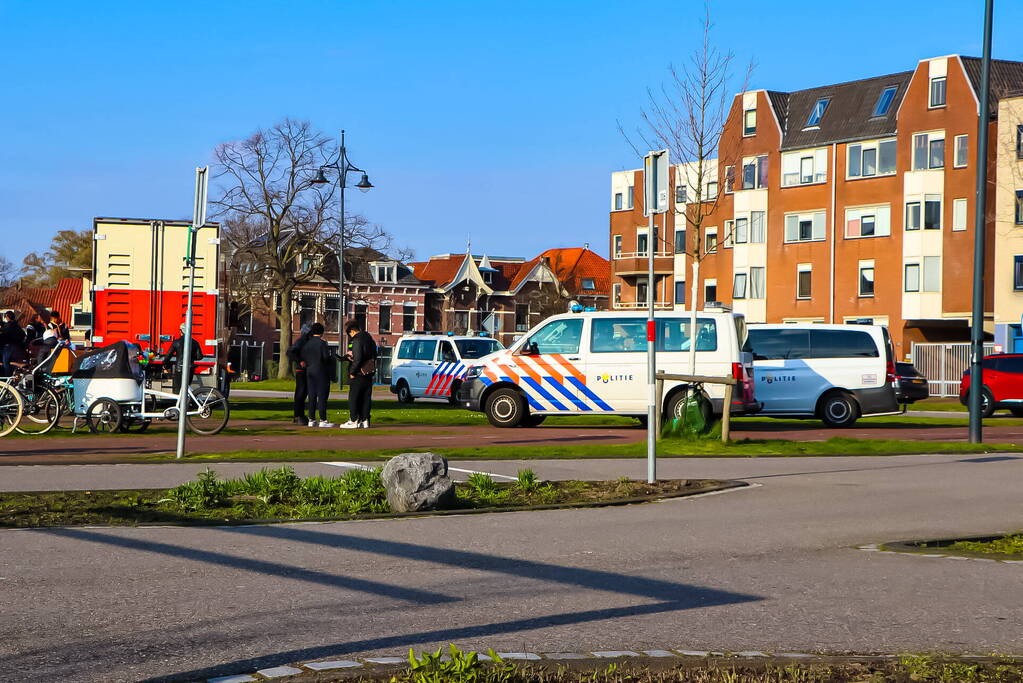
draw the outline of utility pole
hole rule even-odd
[[[196,168],[194,212],[192,224],[189,228],[188,247],[185,262],[189,269],[189,280],[184,329],[182,333],[183,346],[180,364],[181,380],[178,401],[178,426],[176,448],[176,459],[181,459],[184,454],[185,430],[187,399],[190,386],[192,359],[193,304],[198,231],[206,222],[208,178],[208,167]]]
[[[969,411],[969,442],[979,443],[983,442],[981,409],[982,405],[983,378],[982,361],[983,353],[985,297],[984,292],[986,221],[988,134],[990,119],[990,72],[992,37],[993,0],[986,0],[983,43],[983,53],[981,73],[978,135],[976,200],[971,341],[971,364],[970,387],[968,399]]]
[[[648,270],[647,289],[647,307],[648,311],[647,328],[648,390],[647,438],[647,481],[650,485],[656,482],[656,472],[657,412],[660,408],[656,388],[656,340],[655,295],[656,286],[654,254],[658,243],[655,220],[655,214],[667,212],[668,150],[649,151],[645,158],[644,171],[644,209],[649,218],[647,241]]]

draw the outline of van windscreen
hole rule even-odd
[[[456,340],[455,344],[462,359],[478,359],[483,357],[500,349],[501,345],[495,340],[490,338],[479,338],[481,339],[461,340]]]

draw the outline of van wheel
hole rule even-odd
[[[843,428],[850,427],[859,419],[859,406],[852,396],[844,392],[833,392],[822,399],[819,409],[820,418],[825,425],[832,428]]]
[[[457,393],[461,385],[461,381],[454,381],[451,386],[450,391],[448,398],[448,402],[452,405],[458,405]]]
[[[664,420],[669,421],[675,419],[680,419],[684,410],[686,396],[688,391],[684,388],[675,393],[667,400],[665,405]]]
[[[414,399],[409,386],[404,380],[401,380],[398,385],[397,390],[397,399],[400,403],[409,404],[413,403]]]
[[[503,388],[497,390],[487,398],[485,409],[486,416],[491,425],[501,428],[515,427],[521,424],[526,415],[526,406],[522,395],[516,390],[508,388]]]

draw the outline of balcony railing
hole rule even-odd
[[[648,258],[648,252],[621,252],[614,255],[614,259],[618,260],[623,259]],[[654,252],[654,257],[657,258],[669,257],[674,255],[673,252],[663,251],[658,252]]]
[[[642,310],[647,308],[648,304],[645,302],[616,302],[612,305],[614,309],[625,310]],[[654,304],[655,309],[660,310],[669,310],[673,308],[673,304],[669,302],[655,301]]]

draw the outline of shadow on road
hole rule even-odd
[[[367,553],[398,559],[493,573],[583,589],[651,599],[656,602],[629,606],[587,610],[472,625],[446,627],[279,652],[202,669],[154,678],[150,681],[189,681],[293,662],[387,648],[404,648],[420,644],[505,634],[621,618],[756,601],[762,597],[614,572],[581,568],[498,555],[397,542],[287,526],[209,529],[210,533],[243,536],[314,545],[329,551]],[[234,569],[368,593],[427,606],[455,602],[464,598],[321,572],[283,564],[183,546],[82,529],[46,529],[38,532],[122,549],[174,557]],[[266,548],[264,544],[254,543],[253,548]],[[89,649],[97,651],[98,642]]]

